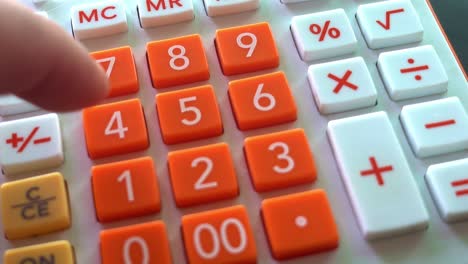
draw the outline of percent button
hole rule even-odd
[[[29,118],[0,123],[0,163],[5,174],[9,175],[58,166],[63,162],[63,154],[58,114],[48,114]]]

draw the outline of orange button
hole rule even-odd
[[[161,221],[157,221],[130,226],[102,231],[100,235],[101,260],[103,264],[117,264],[140,263],[149,263],[168,264],[172,263],[168,239],[165,224]]]
[[[183,240],[185,244],[186,255],[190,264],[208,264],[212,263],[235,264],[243,264],[256,263],[256,245],[250,225],[245,207],[240,205],[232,207],[195,214],[189,215],[182,217],[182,228]]]
[[[207,80],[210,78],[209,68],[200,35],[190,35],[182,37],[165,40],[151,42],[147,44],[147,57],[154,88],[165,88],[173,86]]]
[[[138,92],[139,86],[135,64],[131,48],[128,46],[123,47],[107,50],[95,52],[90,54],[96,61],[96,62],[102,66],[105,71],[110,83],[110,88],[109,97],[124,95]]]
[[[194,88],[158,94],[156,97],[156,108],[158,113],[161,132],[165,143],[172,144],[199,139],[217,136],[223,134],[223,127],[221,117],[213,88],[209,85]]]
[[[221,66],[225,75],[231,75],[251,72],[265,69],[278,67],[279,63],[279,55],[271,29],[268,23],[263,22],[249,25],[218,30],[217,29],[215,42]]]
[[[325,193],[322,189],[264,200],[262,203],[262,213],[264,225],[273,255],[277,259],[282,260],[336,248],[339,242],[337,227]]]
[[[283,72],[275,72],[277,73],[268,74],[240,80],[232,81],[229,84],[229,95],[234,113],[239,129],[245,130],[264,127],[297,120],[297,109],[289,86],[286,77]]]
[[[155,213],[160,211],[160,199],[158,183],[153,161],[150,157],[142,158],[96,166],[92,167],[92,185],[97,216],[99,222],[105,222]]]
[[[168,163],[172,187],[177,205],[182,207],[236,197],[239,193],[235,170],[228,145],[224,143],[217,144],[190,149],[170,152],[168,156]]]
[[[314,182],[316,178],[316,170],[312,153],[311,153],[305,133],[302,129],[294,129],[292,130],[247,138],[245,141],[244,150],[252,181],[256,191],[261,192],[302,184]]]
[[[94,159],[146,149],[149,144],[142,105],[138,99],[134,99],[125,101],[97,106],[88,108],[83,111],[83,122],[86,141],[89,156]]]

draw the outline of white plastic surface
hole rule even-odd
[[[330,10],[330,11],[314,13],[300,16],[293,17],[291,24],[291,28],[297,48],[301,57],[304,61],[308,61],[334,57],[351,53],[357,49],[357,41],[347,15],[343,9]]]
[[[15,96],[11,95],[0,95],[0,116],[6,116],[29,112],[33,111],[37,109],[37,106],[36,106],[21,99]]]
[[[106,1],[90,4],[76,4],[71,10],[71,21],[74,35],[76,39],[82,40],[86,39],[106,36],[125,32],[128,30],[126,14],[125,8],[121,2],[117,1]]]
[[[147,29],[141,28],[135,0],[122,1],[126,10],[129,32],[101,38],[85,40],[80,42],[91,51],[98,51],[127,45],[131,46],[134,54],[140,86],[139,93],[105,100],[106,103],[132,98],[139,98],[142,103],[151,144],[147,150],[93,161],[89,159],[84,141],[81,111],[60,114],[65,160],[60,168],[21,174],[14,177],[0,177],[0,183],[56,171],[61,172],[67,181],[72,219],[72,227],[65,231],[12,242],[0,236],[0,255],[7,249],[65,239],[73,245],[77,263],[100,264],[101,260],[99,245],[99,234],[102,230],[159,220],[166,224],[173,263],[179,264],[187,263],[180,228],[183,215],[242,204],[246,206],[254,233],[258,264],[311,264],[350,263],[377,264],[381,263],[418,264],[458,263],[468,258],[466,249],[468,242],[468,221],[448,225],[442,220],[423,178],[429,165],[468,157],[468,150],[424,159],[416,158],[407,141],[399,119],[402,106],[435,99],[453,96],[459,97],[464,107],[468,108],[468,87],[466,81],[434,19],[425,0],[412,0],[425,31],[422,42],[393,47],[389,50],[405,49],[422,45],[433,45],[449,78],[448,91],[443,94],[396,102],[389,97],[376,66],[378,56],[382,51],[368,48],[355,17],[359,5],[378,1],[374,0],[315,0],[285,5],[279,0],[261,0],[258,10],[225,16],[209,17],[201,0],[193,1],[196,19],[186,22]],[[403,150],[429,213],[429,228],[425,231],[374,241],[366,241],[363,237],[341,178],[326,132],[328,121],[377,111],[386,111]],[[307,71],[311,63],[303,62],[298,54],[290,28],[292,17],[330,10],[344,8],[358,42],[358,47],[354,53],[313,63],[327,62],[360,56],[364,58],[377,91],[377,106],[328,115],[319,114],[308,82]],[[275,260],[271,254],[260,214],[261,200],[319,188],[326,190],[338,228],[340,243],[336,250],[309,255],[282,262]],[[102,225],[96,219],[89,174],[92,166],[142,157],[150,155],[154,160],[161,193],[162,211],[157,214]],[[225,141],[229,144],[237,173],[240,192],[238,198],[181,209],[175,205],[167,165],[167,155],[169,151],[208,145]],[[260,194],[253,190],[243,152],[243,141],[245,137],[272,133],[298,127],[304,128],[317,166],[317,182]],[[155,94],[197,86],[205,84],[213,84],[219,105],[224,127],[223,136],[170,146],[166,146],[162,141],[154,101]],[[287,124],[241,132],[237,128],[227,94],[228,81],[255,76],[276,71],[285,72],[298,108],[298,121]],[[201,34],[212,78],[208,81],[174,87],[169,89],[157,90],[152,87],[146,59],[146,46],[147,42],[189,35],[196,33]],[[213,40],[217,29],[239,26],[264,21],[270,23],[280,56],[280,66],[275,69],[227,77],[222,74]],[[41,5],[42,10],[47,11],[50,18],[71,32],[69,9],[78,1],[53,0]],[[80,3],[97,3],[98,0],[79,0]],[[20,0],[33,7],[29,0]]]
[[[430,188],[432,196],[438,207],[440,213],[446,222],[454,222],[468,219],[468,177],[467,173],[468,169],[468,159],[465,159],[432,165],[427,169],[426,180],[429,188]]]
[[[462,104],[459,99],[454,97],[444,99],[416,104],[406,106],[402,109],[400,118],[404,129],[413,149],[417,156],[422,157],[426,157],[448,153],[468,149],[468,116]]]
[[[394,0],[392,1],[385,1],[369,4],[359,6],[356,17],[358,21],[364,36],[370,48],[375,49],[422,41],[424,30],[419,18],[418,14],[415,10],[410,0]]]
[[[381,53],[378,60],[378,67],[390,97],[394,100],[402,100],[446,92],[449,80],[440,60],[436,52],[432,46],[422,46],[420,47]]]
[[[424,229],[428,226],[429,216],[406,159],[394,132],[387,114],[383,112],[375,113],[331,121],[328,126],[328,135],[334,151],[341,174],[360,226],[364,236],[368,239],[382,238]]]
[[[216,16],[232,14],[253,10],[257,9],[259,5],[260,0],[231,0],[227,1],[225,0],[221,1],[217,0],[203,0],[205,5],[206,11],[209,16]]]
[[[377,98],[377,93],[372,79],[368,70],[365,62],[362,57],[348,59],[313,65],[309,67],[308,74],[309,82],[317,105],[321,113],[326,114],[341,112],[375,105]]]
[[[172,24],[184,21],[191,20],[194,18],[194,10],[192,0],[162,0],[164,1],[156,0],[137,0],[138,14],[140,19],[140,23],[143,28],[147,28],[169,24]]]
[[[57,114],[48,114],[45,115],[5,122],[0,123],[0,164],[5,174],[12,175],[47,168],[55,167],[61,164],[64,160],[62,146],[62,138]]]

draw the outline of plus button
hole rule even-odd
[[[19,143],[20,143],[25,139],[22,137],[18,137],[17,133],[13,133],[10,138],[6,140],[6,144],[11,144],[13,149],[17,147]]]
[[[379,167],[376,161],[375,157],[371,156],[369,159],[372,168],[368,170],[361,171],[359,175],[364,176],[375,175],[376,178],[378,183],[380,186],[384,185],[384,181],[382,173],[391,171],[393,170],[393,166],[389,165],[387,166]]]

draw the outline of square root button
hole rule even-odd
[[[54,167],[62,164],[64,158],[63,153],[58,114],[48,114],[45,115],[0,123],[0,164],[5,174],[10,175],[42,169]]]
[[[426,157],[448,153],[468,149],[468,116],[463,106],[457,97],[451,97],[445,99],[404,106],[401,113],[400,118],[408,139],[415,153],[419,157]]]
[[[441,217],[447,222],[453,222],[463,220],[468,220],[468,159],[465,159],[433,165],[429,167],[426,174],[426,180],[434,200],[439,210]]]
[[[323,114],[329,114],[371,106],[376,104],[377,100],[377,93],[372,79],[365,63],[362,57],[348,59],[309,66],[308,79],[319,110]]]
[[[391,98],[396,101],[401,100],[414,98],[447,92],[448,78],[443,66],[436,52],[432,46],[427,45],[415,48],[382,53],[378,59],[378,67],[381,74],[387,90]]]
[[[399,45],[421,41],[423,37],[423,28],[417,13],[409,0],[394,0],[392,1],[385,1],[377,3],[367,4],[359,6],[356,16],[364,36],[370,48],[375,49]]]
[[[353,53],[357,47],[357,41],[347,15],[342,8],[323,12],[296,16],[292,20],[291,29],[297,48],[302,60],[307,61],[322,59]]]

